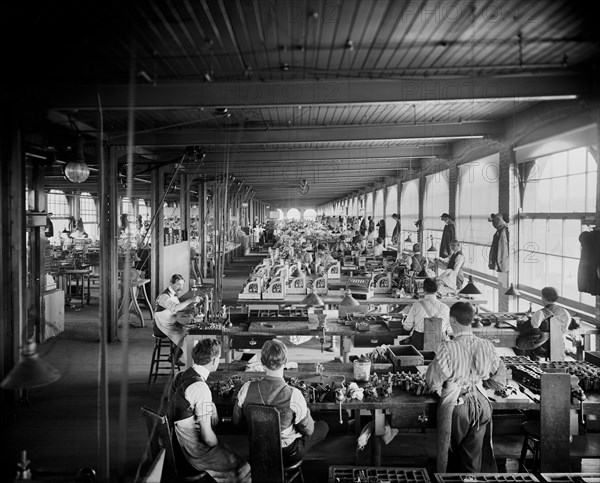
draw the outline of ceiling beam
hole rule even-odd
[[[443,157],[451,155],[447,144],[424,144],[420,146],[401,146],[379,147],[351,146],[344,148],[318,149],[311,148],[282,150],[274,150],[265,144],[265,149],[240,151],[230,150],[229,155],[229,163],[239,162],[243,163],[281,161],[296,162],[334,160],[378,160],[383,161],[387,160],[408,159],[431,157]],[[217,151],[208,150],[204,163],[221,162],[226,152],[222,149]],[[182,152],[168,152],[174,156]],[[158,155],[166,155],[158,151]]]
[[[220,145],[255,145],[284,144],[295,145],[301,143],[327,143],[342,142],[349,143],[409,141],[419,142],[450,141],[475,137],[500,135],[504,129],[502,121],[476,121],[474,122],[398,125],[375,125],[332,127],[324,126],[320,127],[259,130],[233,129],[226,131],[162,131],[158,133],[140,134],[135,137],[135,145],[142,147],[156,147],[201,145],[205,144]]]
[[[222,107],[232,108],[330,105],[389,104],[432,102],[454,102],[460,100],[491,102],[502,99],[512,102],[566,96],[586,96],[593,93],[592,76],[565,73],[560,75],[521,75],[486,77],[462,76],[464,77],[401,79],[355,79],[281,82],[173,83],[153,85],[135,85],[136,110],[183,109]],[[125,110],[129,108],[130,90],[128,85],[103,85],[99,86],[54,86],[46,92],[46,100],[52,109],[96,110],[100,98],[103,110]],[[38,90],[37,96],[29,96],[32,101],[40,98]]]

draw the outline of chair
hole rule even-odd
[[[187,462],[171,429],[167,416],[145,406],[142,406],[141,411],[145,419],[150,440],[150,451],[152,460],[156,461],[161,452],[164,448],[165,453],[161,481],[166,482],[193,482],[204,483],[215,482],[206,471],[199,471],[194,468]]]
[[[525,435],[518,465],[518,472],[527,472],[525,465],[528,451],[531,451],[533,457],[532,472],[539,472],[540,466],[540,421],[532,420],[524,422],[521,426],[522,431]]]
[[[150,368],[147,385],[150,386],[151,382],[156,382],[157,377],[160,375],[169,375],[173,377],[176,368],[174,353],[175,353],[174,346],[170,339],[158,328],[155,322],[153,324],[153,332],[152,336],[154,340],[154,345],[151,360]],[[168,372],[160,372],[164,370],[168,368]],[[176,370],[179,370],[178,365]]]
[[[253,481],[263,483],[291,483],[297,479],[303,483],[303,476],[301,468],[302,460],[285,467],[281,450],[281,435],[279,411],[275,407],[258,405],[248,405],[245,411],[245,415],[248,422],[249,442],[250,453],[249,457]]]

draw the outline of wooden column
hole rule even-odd
[[[117,157],[116,148],[110,148],[107,153],[101,145],[97,149],[99,157],[100,173],[99,179],[100,195],[100,284],[100,306],[99,310],[102,329],[106,331],[107,342],[111,342],[117,339],[119,289],[118,288],[118,237],[117,180]]]
[[[0,374],[3,379],[19,360],[19,352],[22,329],[27,321],[26,288],[26,252],[25,181],[25,164],[22,159],[21,132],[14,124],[15,113],[7,109],[0,113],[0,170],[2,182],[0,186],[0,221],[2,228],[0,232],[0,249],[3,255],[0,259],[0,313],[2,318],[0,348]],[[11,391],[0,391],[2,406],[15,404],[18,394]]]
[[[30,266],[28,276],[28,297],[27,306],[29,311],[28,316],[28,339],[34,338],[39,345],[44,339],[45,322],[43,318],[44,311],[43,302],[43,287],[45,287],[45,279],[43,243],[47,243],[43,234],[42,216],[38,217],[28,217],[27,225]],[[30,171],[28,191],[29,195],[29,210],[38,213],[46,213],[46,196],[44,192],[44,168],[38,159],[28,161],[26,165]]]
[[[198,233],[199,239],[200,261],[200,268],[203,279],[207,277],[207,256],[206,252],[207,248],[207,234],[206,229],[207,207],[207,189],[205,180],[200,180],[198,186],[198,209],[199,213],[198,220]]]
[[[184,174],[180,174],[180,217],[181,241],[189,240],[190,224],[190,190],[188,186],[188,175]]]
[[[162,199],[164,188],[164,168],[161,167],[152,171],[151,180],[151,197],[152,217],[153,221],[151,235],[151,301],[153,302],[161,291],[165,288],[160,285],[163,278],[163,267],[164,261],[160,260],[160,255],[163,251],[164,245],[164,217]]]
[[[540,472],[544,473],[561,472],[569,472],[570,434],[571,376],[566,373],[546,373],[541,376],[540,433]]]

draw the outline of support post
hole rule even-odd
[[[565,373],[546,373],[541,375],[540,433],[540,472],[545,473],[562,472],[569,472],[570,436],[571,375]]]

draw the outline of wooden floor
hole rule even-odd
[[[79,309],[66,308],[65,332],[40,346],[41,357],[60,371],[62,378],[52,385],[28,391],[26,402],[11,410],[3,412],[1,437],[4,449],[1,460],[0,481],[12,481],[21,451],[26,450],[33,470],[37,470],[39,481],[72,481],[80,468],[90,467],[98,471],[101,434],[99,375],[100,345],[98,341],[98,291],[93,289],[91,303]],[[146,327],[125,328],[124,341],[108,344],[109,454],[110,469],[107,481],[139,482],[147,463],[145,456],[148,439],[145,425],[140,413],[141,405],[158,408],[168,377],[162,377],[148,388],[147,381],[152,346],[151,325],[146,319]],[[333,436],[314,448],[305,460],[304,471],[306,483],[326,482],[328,465],[367,465],[370,457],[369,447],[357,454],[353,424],[339,425],[337,413],[326,415]],[[432,480],[435,470],[435,433],[414,432],[397,436],[383,451],[382,465],[428,468]],[[250,255],[228,265],[225,271],[223,301],[229,306],[235,306],[237,295],[251,268],[260,261],[261,255]],[[333,361],[336,354],[321,351],[318,341],[314,339],[299,346],[290,345],[290,359],[298,362],[313,361]],[[242,455],[248,455],[246,436],[236,435],[231,428],[225,426],[216,430],[228,444]],[[510,446],[506,472],[516,472],[515,459],[519,441]],[[585,460],[584,471],[597,471],[597,460]]]

